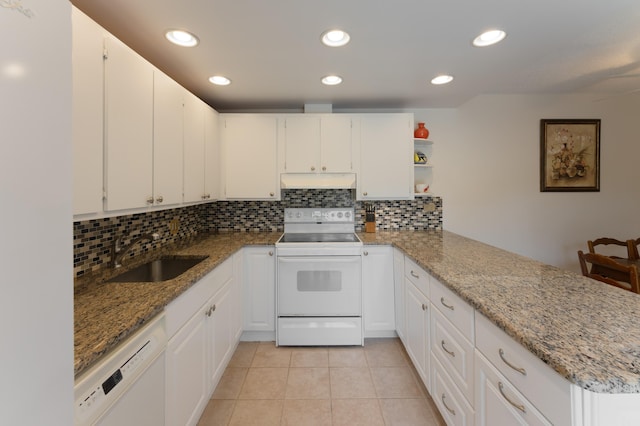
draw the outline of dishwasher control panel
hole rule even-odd
[[[147,368],[164,349],[166,345],[166,338],[163,317],[159,322],[155,321],[126,341],[103,361],[93,367],[80,378],[76,382],[74,389],[75,403],[75,425],[91,424],[129,388],[144,372]]]

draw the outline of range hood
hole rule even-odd
[[[349,189],[356,188],[356,175],[351,173],[287,173],[281,175],[281,189]]]

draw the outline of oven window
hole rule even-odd
[[[336,292],[342,290],[342,271],[306,271],[302,270],[297,272],[297,290],[300,292]]]

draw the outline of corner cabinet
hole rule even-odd
[[[360,116],[360,169],[357,185],[357,200],[394,199],[413,199],[414,186],[413,169],[413,114],[404,113],[396,114],[364,114]]]
[[[432,157],[433,151],[433,146],[434,142],[430,140],[414,138],[414,155],[413,159],[414,166],[414,197],[426,197],[433,196],[433,180],[434,182]],[[419,192],[418,189],[418,185],[428,185],[428,190]],[[420,156],[422,153],[424,157]]]
[[[223,199],[279,200],[280,192],[277,169],[277,117],[264,114],[220,114],[222,148],[224,190]]]

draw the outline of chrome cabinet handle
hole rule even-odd
[[[212,314],[216,309],[216,305],[214,304],[211,308]]]
[[[327,167],[326,169],[326,166],[323,166],[322,169],[322,171],[326,171]]]
[[[515,366],[507,360],[506,361],[505,354],[502,348],[499,349],[499,350],[499,355],[503,362],[511,368],[516,371],[526,376],[526,371],[524,368]]]
[[[269,256],[273,256],[273,251],[269,251],[268,254]]]
[[[146,203],[149,204],[153,204],[154,200],[152,196],[150,198],[149,196],[146,200]]]
[[[315,171],[315,167],[313,166],[312,165],[310,169],[312,170],[310,171]]]
[[[445,303],[445,301],[443,297],[442,296],[440,300],[442,305],[451,310],[454,310],[454,306],[453,305],[449,305]]]
[[[363,192],[363,196],[367,196],[369,194],[367,192]]]
[[[368,256],[368,251],[364,251],[363,254],[364,256]]]
[[[429,308],[427,306],[426,304],[422,304],[422,310],[425,311]]]
[[[274,192],[270,192],[269,196],[270,195],[272,198],[274,196]]]
[[[156,198],[156,202],[161,203],[163,202],[163,198],[164,197],[160,196]]]
[[[525,409],[524,405],[513,402],[504,392],[504,386],[502,382],[498,382],[499,388],[499,390],[504,399],[515,408],[519,410],[523,413],[526,413],[526,409]]]
[[[208,317],[210,317],[212,312],[211,309],[211,308],[210,306],[207,310],[206,312],[205,310],[205,315]]]
[[[412,276],[418,279],[420,278],[418,274],[414,273],[413,269],[412,271],[411,269],[410,273]]]
[[[442,402],[445,407],[451,414],[455,416],[456,415],[455,410],[452,409],[446,404],[445,399],[445,394],[443,393],[441,397]]]
[[[445,346],[445,342],[443,339],[441,342],[441,346],[446,353],[453,357],[455,357],[455,352],[453,351],[448,350]]]

